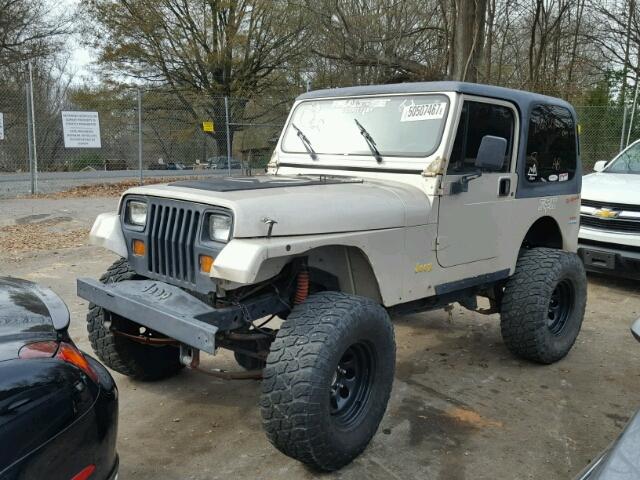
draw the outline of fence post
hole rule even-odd
[[[28,64],[29,82],[29,96],[30,104],[29,106],[31,121],[32,149],[32,194],[37,194],[37,189],[38,164],[37,155],[37,141],[35,123],[36,124],[33,94],[33,87],[32,64],[30,60]]]
[[[143,133],[142,126],[143,128],[142,119],[142,92],[138,87],[137,92],[138,114],[138,159],[139,175],[140,185],[143,185]]]
[[[636,81],[634,97],[632,105],[631,117],[630,120],[625,147],[629,145],[631,134],[631,132],[633,128],[634,118],[637,104],[638,94],[638,87],[640,83],[637,77]]]
[[[620,149],[618,150],[622,151],[624,148],[624,139],[626,130],[627,112],[627,106],[628,105],[624,104],[622,105],[623,109],[623,115],[622,128],[620,142]]]
[[[229,176],[231,176],[231,149],[230,130],[230,126],[229,105],[228,98],[226,95],[224,98],[225,107],[226,125],[227,149],[228,173]]]
[[[31,195],[35,194],[36,190],[36,180],[35,173],[33,167],[33,146],[32,142],[31,119],[30,87],[28,82],[26,82],[25,85],[26,112],[27,128],[27,139],[28,151],[29,167],[31,187]]]

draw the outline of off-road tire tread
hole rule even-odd
[[[501,332],[504,342],[510,351],[523,359],[542,364],[551,364],[563,358],[569,351],[575,342],[577,332],[570,340],[568,347],[562,351],[554,351],[545,339],[548,334],[545,316],[548,309],[549,300],[561,270],[565,268],[573,269],[582,280],[576,287],[576,302],[574,306],[578,332],[584,313],[586,298],[586,277],[582,263],[576,254],[556,249],[539,247],[521,250],[514,274],[508,281],[505,288],[501,306]]]
[[[92,348],[101,361],[113,370],[138,380],[148,381],[157,380],[169,377],[177,373],[183,367],[180,362],[175,347],[154,347],[137,344],[122,337],[118,337],[112,332],[104,327],[103,322],[104,312],[102,308],[90,302],[87,317],[87,328]],[[133,271],[125,258],[121,258],[113,263],[100,278],[101,283],[113,283],[138,278],[137,274]],[[133,349],[146,349],[150,355],[136,355]]]
[[[331,344],[347,334],[348,322],[343,321],[358,310],[366,309],[366,315],[382,317],[382,329],[376,331],[378,335],[387,337],[392,343],[395,355],[395,341],[393,327],[385,310],[373,300],[337,292],[326,291],[311,295],[303,304],[296,306],[282,326],[272,344],[263,375],[261,410],[264,428],[270,442],[284,454],[300,461],[317,470],[332,471],[343,467],[366,449],[368,441],[349,452],[336,450],[333,445],[326,444],[318,427],[318,418],[309,412],[311,399],[319,392],[326,391],[326,387],[313,381],[319,377],[318,372],[333,368],[326,352],[326,345]],[[390,394],[395,362],[395,356],[390,364],[382,367],[390,369],[391,380],[388,387],[375,403],[381,406],[372,416],[369,428],[369,439],[373,436],[384,413]]]

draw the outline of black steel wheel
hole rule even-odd
[[[281,452],[318,470],[333,471],[349,463],[364,450],[375,433],[384,414],[390,394],[395,368],[395,345],[393,329],[387,313],[381,306],[369,299],[336,292],[321,292],[312,295],[302,304],[295,307],[279,331],[272,345],[263,374],[263,390],[261,401],[263,424],[269,439]]]
[[[364,410],[363,406],[367,403],[371,390],[373,380],[375,376],[375,356],[370,345],[365,342],[359,342],[348,347],[338,363],[330,389],[330,396],[331,414],[336,424],[347,428],[353,423],[358,421]]]
[[[518,356],[531,361],[546,364],[555,362],[565,357],[574,344],[580,330],[586,305],[587,286],[585,270],[577,254],[549,248],[534,248],[521,251],[514,275],[507,281],[501,306],[501,330],[503,339],[507,347]]]
[[[552,334],[557,335],[561,334],[574,308],[575,298],[573,283],[567,279],[563,279],[557,284],[551,295],[549,304],[547,325]]]

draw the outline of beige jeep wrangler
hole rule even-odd
[[[474,84],[439,82],[345,88],[307,93],[296,99],[265,176],[187,181],[131,189],[123,195],[117,212],[99,215],[91,232],[91,241],[122,256],[99,281],[78,279],[78,294],[91,302],[88,318],[89,338],[98,357],[114,370],[138,379],[160,379],[176,373],[185,365],[196,365],[200,350],[212,354],[220,347],[233,350],[241,367],[262,372],[263,386],[260,406],[268,438],[282,452],[320,470],[337,470],[361,453],[375,433],[387,406],[394,375],[395,345],[391,316],[446,307],[453,302],[484,313],[500,313],[503,341],[516,356],[547,365],[568,354],[580,330],[586,302],[586,275],[576,254],[581,180],[576,116],[572,106],[562,100],[514,90]],[[487,297],[489,308],[478,309],[478,297]],[[274,316],[283,320],[266,326]]]

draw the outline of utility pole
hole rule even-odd
[[[139,177],[140,185],[143,185],[143,141],[142,134],[143,136],[142,113],[142,93],[139,87],[137,90],[138,116],[138,157]]]

